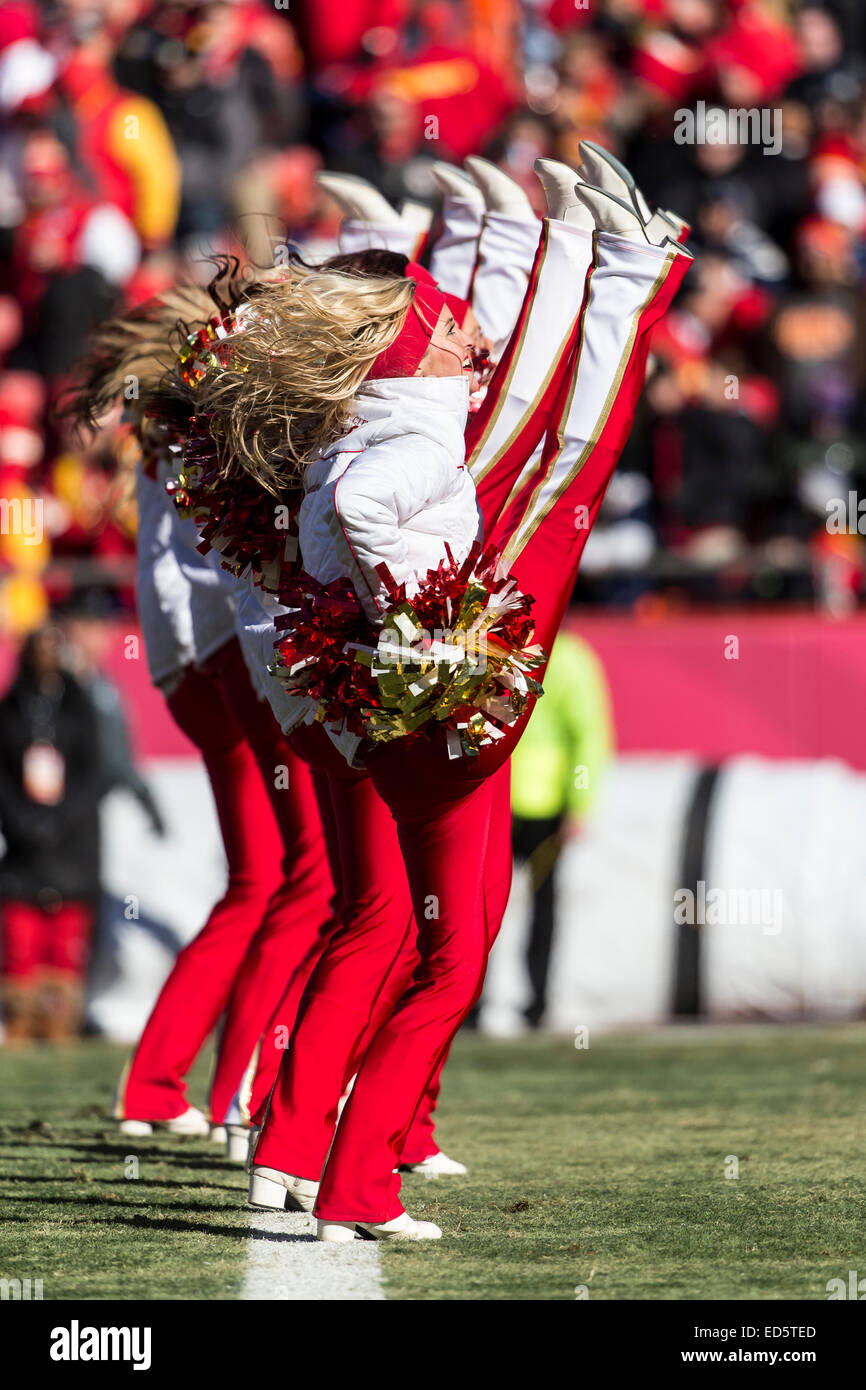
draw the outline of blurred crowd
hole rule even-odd
[[[207,281],[214,251],[272,265],[276,247],[293,241],[313,257],[335,245],[339,212],[313,178],[325,166],[368,178],[392,200],[437,207],[430,165],[478,151],[496,160],[542,205],[532,163],[539,154],[577,164],[579,139],[595,138],[630,166],[648,198],[688,219],[696,265],[653,343],[651,374],[631,440],[586,553],[579,593],[585,602],[665,608],[687,603],[800,602],[845,612],[863,597],[866,574],[855,499],[865,490],[863,277],[866,272],[866,7],[859,0],[313,0],[5,0],[0,18],[0,629],[23,635],[75,594],[94,593],[110,608],[132,607],[134,525],[115,477],[125,438],[116,420],[90,445],[73,438],[53,411],[93,322],[119,305],[137,303],[184,276]]]

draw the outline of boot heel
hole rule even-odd
[[[250,1180],[248,1203],[252,1206],[278,1210],[286,1210],[287,1190],[285,1186],[259,1174],[252,1174]]]
[[[152,1136],[153,1134],[153,1125],[149,1122],[131,1119],[127,1119],[119,1122],[118,1127],[118,1131],[122,1136],[138,1138]]]
[[[249,1147],[249,1131],[246,1127],[231,1125],[227,1127],[226,1148],[226,1157],[229,1162],[240,1164],[245,1164],[247,1160]]]
[[[319,1219],[317,1225],[317,1241],[342,1242],[353,1241],[356,1237],[356,1228],[354,1222],[335,1222]]]
[[[250,1174],[254,1165],[256,1148],[262,1127],[253,1125],[248,1131],[247,1150],[245,1161],[245,1171]]]

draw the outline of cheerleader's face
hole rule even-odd
[[[468,340],[472,354],[477,381],[482,385],[488,382],[496,364],[492,359],[493,341],[483,335],[481,327],[473,311],[470,307],[461,326],[464,334]]]
[[[450,310],[446,307],[442,311],[416,375],[441,377],[466,376],[470,383],[470,391],[477,389],[478,383],[475,375],[470,340],[458,326]]]

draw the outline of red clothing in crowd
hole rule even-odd
[[[310,66],[314,71],[335,63],[355,63],[364,50],[363,37],[372,30],[401,29],[405,24],[409,7],[407,0],[316,0],[316,2],[299,6],[292,14],[304,52]]]
[[[50,277],[77,269],[81,266],[80,247],[82,234],[96,203],[69,179],[69,192],[63,201],[27,213],[15,229],[10,267],[12,287],[22,311],[25,329],[31,328],[40,302],[46,290]]]
[[[695,41],[671,31],[667,4],[652,6],[658,27],[650,27],[633,51],[632,72],[668,103],[686,102],[717,93],[736,104],[752,104],[776,97],[800,69],[796,43],[788,25],[769,13],[762,0],[729,0],[727,22],[715,33]]]
[[[389,63],[378,68],[371,82],[372,91],[396,97],[416,109],[420,118],[419,134],[444,146],[455,158],[460,159],[483,148],[492,133],[514,106],[514,99],[501,77],[482,62],[467,48],[433,42],[404,63]]]
[[[98,201],[116,206],[130,219],[146,249],[159,247],[171,238],[175,229],[180,195],[180,168],[175,148],[159,109],[150,100],[120,88],[102,63],[83,52],[76,53],[63,69],[60,83],[75,115],[77,154],[91,181]]]

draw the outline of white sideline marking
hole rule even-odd
[[[246,1276],[240,1298],[245,1301],[384,1301],[379,1250],[376,1242],[356,1240],[350,1243],[324,1243],[315,1240],[315,1218],[304,1213],[249,1211],[250,1235]]]

